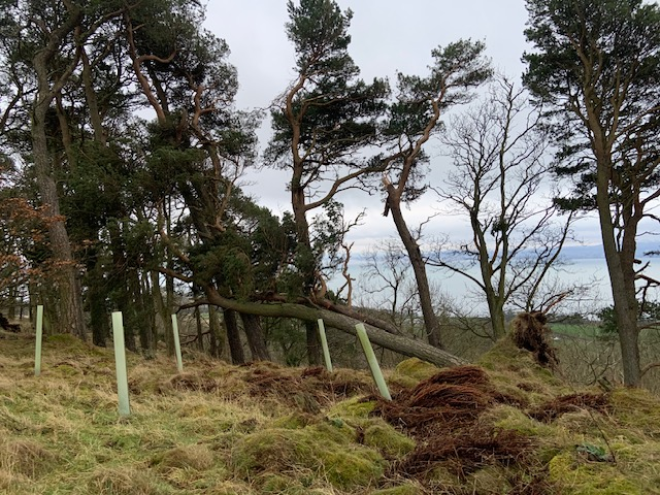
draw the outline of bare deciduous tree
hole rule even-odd
[[[526,297],[525,307],[532,309],[542,283],[559,257],[560,251],[570,234],[575,215],[570,213],[561,221],[557,221],[556,208],[543,199],[543,181],[550,179],[549,168],[544,159],[548,145],[540,127],[540,116],[528,103],[524,92],[505,79],[499,78],[491,87],[487,98],[483,103],[451,121],[448,133],[442,138],[453,160],[453,168],[444,187],[437,191],[441,199],[448,201],[469,217],[472,239],[448,250],[437,250],[430,263],[457,273],[473,281],[485,295],[492,323],[492,336],[495,340],[505,334],[504,307],[515,294],[524,292]],[[479,268],[478,276],[468,270],[476,264]]]

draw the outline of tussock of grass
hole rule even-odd
[[[75,491],[81,495],[84,493],[93,493],[99,495],[158,495],[162,493],[150,473],[130,467],[116,468],[101,467],[92,472],[84,486]]]
[[[14,475],[35,479],[47,472],[52,468],[57,456],[36,442],[31,440],[4,440],[0,442],[0,468]]]
[[[156,456],[151,464],[157,465],[159,469],[169,470],[172,469],[189,469],[197,471],[202,471],[211,468],[214,463],[214,457],[212,452],[206,445],[189,445],[174,448]]]
[[[369,486],[383,475],[386,463],[380,454],[374,450],[363,446],[353,441],[355,434],[351,428],[338,422],[331,422],[318,424],[295,430],[274,428],[258,431],[248,435],[237,441],[232,451],[232,463],[238,476],[247,481],[254,479],[254,475],[266,472],[283,473],[294,473],[301,469],[306,469],[327,480],[333,485],[341,489],[350,489],[362,486]]]

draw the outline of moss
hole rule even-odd
[[[496,342],[496,344],[478,360],[477,364],[488,370],[499,371],[512,371],[516,373],[516,378],[519,382],[523,378],[528,378],[532,380],[539,380],[548,384],[555,385],[561,385],[561,381],[548,369],[541,366],[536,362],[531,352],[518,348],[508,335]]]
[[[386,458],[401,458],[415,449],[416,441],[397,431],[383,420],[379,418],[374,418],[369,426],[364,429],[364,445],[378,449]]]
[[[461,482],[457,475],[452,472],[445,466],[441,464],[437,464],[429,470],[425,478],[435,486],[439,486],[447,489],[460,487]]]
[[[559,432],[557,428],[553,426],[545,424],[531,418],[521,410],[512,406],[506,405],[497,405],[483,413],[479,419],[480,423],[491,425],[499,429],[506,430],[513,430],[526,436],[538,438],[549,438],[556,440]]]
[[[258,487],[259,493],[285,495],[310,495],[319,493],[311,487],[316,480],[316,478],[312,472],[307,470],[301,470],[296,472],[296,477],[286,476],[276,473],[271,473],[267,472],[263,474],[255,480],[254,485]]]
[[[623,495],[640,495],[647,493],[636,483],[624,476],[615,464],[600,462],[588,462],[578,458],[572,452],[563,452],[552,459],[548,465],[549,479],[560,487],[564,495]]]
[[[320,417],[301,412],[294,412],[294,413],[275,419],[269,426],[273,428],[296,429],[305,427],[318,422]]]
[[[281,493],[286,490],[289,489],[294,481],[290,477],[286,477],[275,473],[266,473],[258,479],[255,483],[259,488],[260,493]]]
[[[206,495],[252,495],[256,493],[249,485],[232,481],[225,481],[207,489],[203,493]]]
[[[600,435],[599,425],[604,422],[602,415],[595,411],[589,411],[585,409],[581,409],[577,411],[565,413],[558,418],[555,423],[557,427],[562,428],[571,433],[575,433],[579,435],[583,435],[588,434],[596,436]]]
[[[236,475],[245,480],[249,480],[266,471],[279,473],[307,469],[326,479],[334,486],[340,489],[347,489],[367,486],[382,475],[386,464],[382,457],[375,450],[355,444],[352,440],[354,434],[352,429],[346,426],[338,427],[328,423],[323,423],[295,430],[278,428],[265,429],[245,436],[237,441],[232,451],[232,462]]]
[[[507,475],[506,471],[492,467],[486,467],[471,474],[467,479],[465,484],[471,487],[474,493],[508,493],[511,487],[507,479]]]
[[[65,363],[60,363],[54,366],[52,370],[55,370],[62,375],[69,377],[82,374],[81,370],[78,367],[71,363],[63,362]]]
[[[419,486],[411,483],[408,483],[394,487],[369,492],[373,495],[422,495],[426,492]]]
[[[376,404],[374,401],[363,402],[360,398],[353,398],[339,403],[328,411],[328,417],[333,424],[340,425],[344,423],[355,431],[355,438],[361,437],[364,445],[377,449],[387,458],[399,458],[414,450],[416,444],[414,440],[401,433],[381,418],[370,416]]]
[[[421,381],[425,380],[438,373],[440,369],[434,365],[416,358],[410,358],[399,363],[396,367],[392,375],[391,379],[405,386],[407,385],[412,387]]]
[[[364,401],[364,398],[356,397],[340,402],[335,405],[328,411],[327,415],[332,418],[335,417],[346,419],[353,419],[368,418],[376,406],[376,401]]]

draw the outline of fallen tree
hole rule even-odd
[[[326,327],[330,327],[352,335],[356,335],[355,325],[362,322],[372,343],[409,357],[414,357],[442,367],[450,367],[464,365],[467,361],[421,341],[400,335],[391,333],[383,329],[373,325],[373,319],[368,322],[321,307],[311,301],[307,304],[288,302],[254,302],[232,299],[224,297],[214,287],[206,286],[205,290],[209,304],[243,313],[251,314],[266,317],[285,317],[314,322],[322,318]]]

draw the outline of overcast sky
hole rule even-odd
[[[349,52],[362,71],[362,78],[387,77],[393,82],[396,72],[426,75],[432,49],[462,38],[484,41],[494,66],[517,82],[524,69],[521,58],[526,46],[523,32],[527,18],[523,0],[406,0],[337,0],[342,9],[350,8],[354,13],[350,33],[353,37]],[[286,0],[208,0],[207,28],[228,42],[231,52],[230,60],[238,69],[240,87],[237,99],[238,108],[266,108],[295,77],[293,47],[286,37],[284,26],[287,21]],[[350,233],[350,240],[356,243],[355,250],[362,250],[382,239],[395,234],[392,219],[382,217],[383,205],[377,198],[369,198],[363,193],[354,191],[339,198],[346,205],[348,217],[364,207],[368,207],[364,225]],[[246,176],[246,191],[277,213],[290,209],[290,198],[286,189],[287,173],[262,170]],[[470,238],[467,218],[445,213],[431,221],[425,229],[429,235],[445,233],[458,241]],[[440,208],[432,192],[405,213],[410,227],[414,227]],[[441,184],[448,166],[447,159],[432,153],[431,183],[436,186]],[[588,242],[598,242],[598,228],[593,222],[584,222],[580,227],[582,239]],[[262,131],[262,147],[268,137],[268,129]]]

